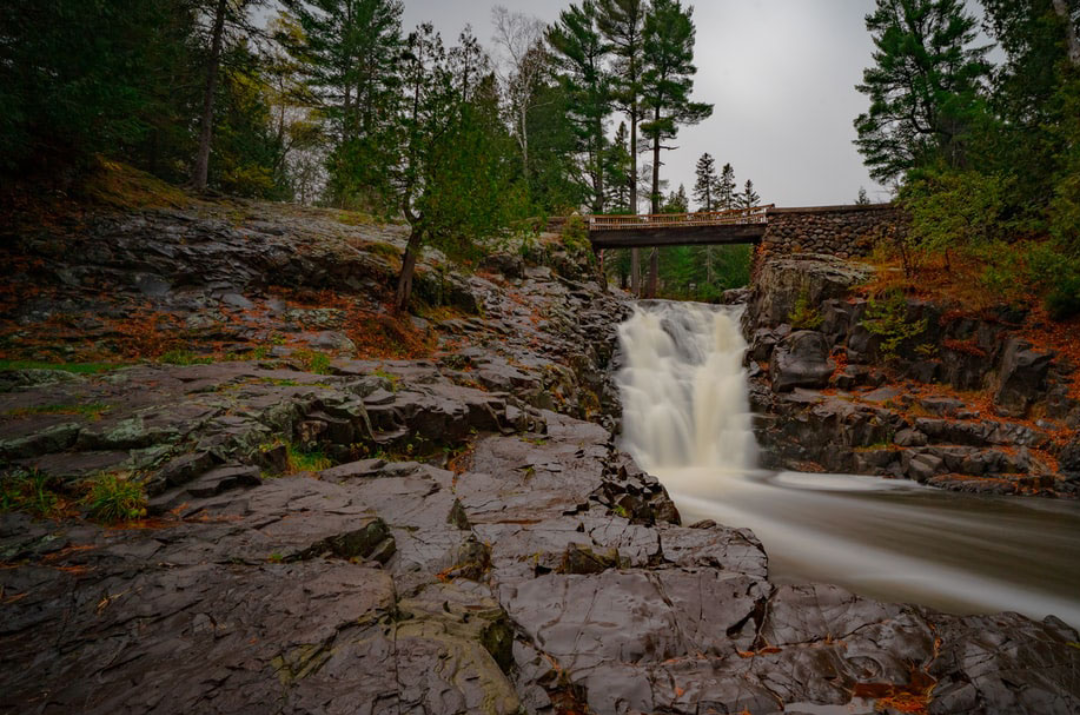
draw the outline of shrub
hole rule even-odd
[[[808,291],[804,289],[797,297],[793,311],[789,317],[789,321],[792,327],[799,330],[818,330],[825,320],[816,307],[812,306],[810,302]]]
[[[898,350],[904,341],[917,337],[926,331],[928,326],[927,320],[907,321],[907,299],[901,290],[892,290],[881,296],[869,299],[865,316],[861,324],[871,333],[881,338],[880,348],[883,356],[889,360],[898,358]]]
[[[300,350],[293,353],[293,357],[299,361],[307,372],[322,375],[328,375],[332,374],[331,363],[332,357],[325,353],[309,350]]]
[[[1080,274],[1072,274],[1050,289],[1045,301],[1048,312],[1054,320],[1065,320],[1080,314]]]
[[[568,218],[562,230],[561,239],[569,254],[576,260],[585,261],[591,264],[596,261],[588,236],[588,228],[585,220],[582,216],[575,214]]]
[[[328,469],[333,466],[333,461],[320,449],[304,450],[292,444],[287,445],[288,453],[288,467],[290,475],[305,472],[318,472]]]
[[[950,251],[965,251],[1000,240],[1020,228],[1005,219],[1006,199],[1011,189],[1011,181],[998,176],[971,171],[957,172],[929,170],[915,173],[901,191],[901,205],[911,217],[910,231],[897,241],[897,248],[903,260],[905,271],[909,277],[918,271],[922,258],[927,255],[944,254],[948,264]]]
[[[39,470],[18,470],[0,478],[0,511],[21,511],[39,518],[48,518],[59,516],[63,508],[62,500],[54,489],[54,479]]]
[[[1080,314],[1080,260],[1068,254],[1057,240],[1032,246],[1026,255],[1027,281],[1045,295],[1045,305],[1051,317],[1055,320],[1064,320]]]
[[[85,500],[92,519],[109,524],[121,523],[138,519],[146,516],[147,500],[143,485],[138,481],[115,474],[103,474],[94,479]]]

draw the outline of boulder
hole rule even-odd
[[[845,261],[830,255],[808,254],[771,258],[763,264],[755,285],[749,311],[752,324],[759,327],[773,327],[788,322],[798,300],[803,297],[810,306],[818,306],[827,300],[847,297],[851,288],[867,280],[873,273],[873,268],[864,264]]]
[[[1001,413],[1013,417],[1024,417],[1032,404],[1037,400],[1045,389],[1047,376],[1054,353],[1040,352],[1033,349],[1031,344],[1016,337],[1010,339],[1006,347],[1001,367],[999,388],[995,396],[995,404]]]
[[[836,367],[835,363],[829,359],[829,346],[823,334],[813,331],[800,331],[792,334],[779,343],[773,353],[770,365],[770,373],[774,392],[786,392],[798,387],[809,388],[823,388],[827,386],[829,379]]]

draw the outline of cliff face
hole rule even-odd
[[[528,263],[518,254],[496,254],[477,272],[428,256],[421,275],[422,315],[402,322],[382,310],[404,235],[396,226],[358,225],[335,213],[252,204],[85,216],[44,229],[18,230],[5,244],[0,385],[0,484],[5,498],[28,484],[59,500],[49,517],[0,510],[0,712],[286,712],[455,713],[802,712],[816,705],[920,708],[926,712],[1075,713],[1080,702],[1074,629],[1055,619],[956,617],[913,606],[880,604],[826,585],[780,586],[769,582],[767,556],[752,532],[706,522],[686,527],[664,488],[614,445],[617,402],[606,376],[624,303],[601,290],[549,236]],[[109,529],[86,518],[83,487],[105,475],[145,485],[150,518]]]
[[[755,407],[766,415],[759,436],[776,464],[841,472],[911,478],[945,488],[1006,493],[1077,495],[1080,479],[1076,431],[1080,424],[1080,400],[1073,380],[1076,367],[1067,358],[1033,343],[1034,321],[1023,313],[1009,308],[973,313],[915,298],[864,298],[856,288],[874,274],[870,266],[811,253],[765,259],[750,299],[744,327],[751,345],[748,360],[755,377]]]

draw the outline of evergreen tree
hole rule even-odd
[[[359,205],[367,209],[382,210],[391,194],[387,179],[396,156],[393,147],[400,141],[394,136],[396,105],[400,98],[400,78],[398,70],[402,53],[401,26],[402,2],[395,0],[289,0],[288,5],[302,31],[303,42],[282,38],[298,61],[303,64],[314,105],[327,119],[336,144],[329,160],[329,188],[332,200],[340,205]]]
[[[752,180],[747,180],[743,192],[737,195],[736,200],[737,208],[748,209],[754,208],[760,205],[761,197],[755,190]]]
[[[662,208],[663,213],[689,213],[689,199],[684,185],[680,184],[679,189],[669,194]]]
[[[607,191],[605,183],[606,153],[606,124],[610,109],[609,83],[603,67],[604,58],[611,49],[598,30],[596,4],[591,0],[583,0],[580,5],[573,5],[561,12],[558,21],[548,29],[546,35],[556,65],[570,101],[569,117],[579,141],[581,152],[585,157],[585,172],[590,177],[591,210],[598,215],[604,212]]]
[[[870,205],[871,203],[866,190],[862,187],[860,187],[855,204],[858,205]]]
[[[430,244],[450,255],[469,254],[478,239],[497,236],[521,210],[521,193],[513,183],[516,172],[512,140],[498,114],[499,98],[494,75],[483,76],[466,100],[462,94],[463,76],[454,73],[464,65],[451,63],[440,38],[430,24],[423,25],[408,37],[402,70],[407,94],[401,118],[402,154],[395,180],[402,212],[410,226],[410,235],[403,259],[395,300],[397,310],[408,309],[416,263],[423,245]]]
[[[716,204],[718,210],[730,210],[736,207],[736,189],[737,185],[733,168],[730,163],[726,163],[723,168],[716,189]]]
[[[856,89],[869,96],[870,109],[856,119],[857,145],[874,178],[882,182],[894,181],[913,168],[930,166],[940,161],[950,167],[963,167],[971,127],[980,111],[979,93],[991,69],[985,58],[989,48],[969,48],[977,35],[977,21],[965,12],[963,0],[877,0],[876,11],[865,18],[875,45],[874,66],[864,71],[864,80]]]
[[[699,205],[699,210],[707,212],[717,210],[718,202],[718,190],[719,178],[716,173],[715,161],[710,154],[706,153],[700,157],[696,166],[696,181],[694,189],[694,197]]]
[[[68,164],[79,164],[94,153],[154,155],[155,145],[164,151],[178,145],[186,152],[191,149],[186,131],[193,117],[190,95],[175,83],[195,79],[186,75],[198,57],[191,41],[196,31],[197,15],[189,5],[175,1],[113,0],[104,3],[85,0],[5,0],[0,3],[0,139],[0,172],[12,174],[36,173],[54,180],[67,173]],[[176,157],[161,157],[162,165]]]
[[[614,138],[605,155],[605,174],[607,178],[608,195],[607,200],[607,209],[609,213],[626,214],[632,213],[631,206],[631,194],[634,188],[634,179],[630,154],[628,132],[626,123],[621,121]]]
[[[659,213],[661,200],[660,185],[661,151],[665,149],[662,141],[676,137],[680,126],[695,124],[711,115],[713,107],[709,104],[693,102],[690,97],[693,87],[693,77],[697,70],[693,63],[693,56],[696,31],[692,18],[692,8],[684,8],[680,0],[656,0],[646,20],[643,35],[643,56],[645,67],[642,77],[642,102],[647,118],[641,127],[643,135],[650,140],[653,155],[652,180],[652,213]],[[650,260],[650,276],[646,294],[651,297],[655,295],[658,257],[654,248]]]
[[[612,46],[615,59],[613,68],[614,86],[613,96],[620,110],[624,112],[630,121],[629,136],[630,173],[632,178],[629,201],[631,214],[637,214],[639,210],[638,181],[639,177],[638,156],[639,125],[644,114],[641,100],[643,91],[642,78],[644,67],[644,27],[648,9],[647,0],[598,0],[598,27]],[[641,270],[639,249],[631,249],[631,290],[636,295],[640,295]]]
[[[531,150],[530,171],[528,178],[529,197],[535,211],[542,215],[567,215],[579,209],[587,200],[584,183],[580,179],[580,168],[577,161],[578,138],[570,121],[571,102],[564,87],[558,82],[546,82],[536,89],[536,105],[527,115],[527,128]]]

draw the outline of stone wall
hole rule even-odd
[[[773,254],[815,253],[831,255],[843,259],[868,255],[877,241],[882,238],[896,236],[898,232],[906,231],[907,219],[899,209],[889,204],[863,206],[842,206],[807,208],[771,209],[768,213],[768,228],[763,242],[767,252]]]

